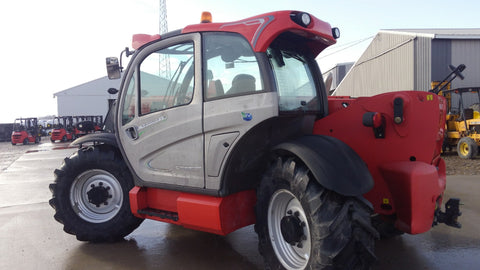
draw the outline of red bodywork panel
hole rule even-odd
[[[256,194],[254,190],[244,191],[224,197],[217,197],[151,188],[134,187],[129,194],[131,209],[132,213],[138,217],[151,219],[179,225],[193,229],[221,235],[225,235],[238,229],[255,223],[255,213],[254,209],[256,201]],[[155,214],[153,209],[161,209],[163,212]],[[138,212],[144,210],[147,212],[140,213]]]
[[[402,231],[413,234],[425,232],[431,228],[436,207],[440,203],[446,184],[445,163],[440,157],[444,131],[446,103],[444,98],[431,93],[416,91],[405,91],[388,93],[366,98],[329,97],[329,115],[317,121],[314,126],[314,134],[322,134],[338,138],[354,149],[366,163],[375,181],[375,187],[364,196],[373,204],[375,212],[384,215],[397,215],[395,226]],[[363,115],[368,112],[379,112],[383,117],[384,138],[375,138],[374,127],[363,125]],[[394,122],[394,101],[397,97],[403,99],[402,114],[403,118],[400,124]]]
[[[275,38],[276,38],[282,33],[287,32],[291,32],[309,39],[307,42],[314,56],[317,56],[322,50],[336,42],[332,35],[332,28],[329,24],[318,19],[311,15],[311,22],[306,29],[293,21],[290,16],[297,11],[278,11],[260,15],[234,22],[220,23],[205,23],[186,26],[182,29],[182,33],[204,32],[210,32],[214,31],[238,33],[244,36],[249,42],[255,52],[264,52]],[[149,42],[156,40],[161,39],[160,35],[152,35],[138,34],[133,36],[132,47],[136,49]]]

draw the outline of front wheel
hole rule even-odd
[[[459,141],[457,145],[457,153],[461,158],[468,159],[473,159],[478,153],[478,147],[476,143],[472,138],[468,137],[462,137]]]
[[[256,210],[257,222],[255,229],[259,238],[259,250],[263,257],[267,269],[369,269],[375,260],[374,249],[374,241],[378,234],[370,224],[370,215],[371,209],[362,198],[344,196],[324,188],[315,180],[308,169],[300,162],[293,159],[284,160],[279,157],[272,167],[264,176],[257,192],[257,206]]]
[[[120,240],[139,226],[142,220],[131,214],[128,193],[133,187],[133,179],[119,152],[108,146],[96,146],[78,150],[71,158],[66,158],[61,168],[55,171],[55,182],[49,185],[53,195],[50,204],[56,211],[54,218],[64,225],[64,231],[74,235],[81,241],[102,242],[110,242]]]

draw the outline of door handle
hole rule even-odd
[[[137,140],[139,137],[137,129],[137,127],[133,126],[131,127],[130,127],[125,130],[127,134],[127,136],[128,136],[133,140]]]

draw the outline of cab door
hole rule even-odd
[[[170,38],[152,44],[142,50],[132,59],[124,82],[117,115],[117,134],[120,139],[122,150],[135,174],[136,184],[160,187],[179,186],[184,187],[205,188],[203,160],[204,144],[202,121],[202,100],[201,67],[200,50],[200,34],[190,34]]]

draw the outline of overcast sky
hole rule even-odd
[[[106,76],[105,56],[118,56],[124,48],[131,45],[131,35],[137,33],[156,34],[159,30],[159,0],[86,0],[80,1],[58,0],[24,0],[22,1],[5,1],[0,10],[0,50],[1,56],[0,123],[9,123],[20,117],[38,117],[57,113],[56,101],[52,94],[80,84]],[[211,11],[215,22],[223,22],[237,20],[275,10],[299,10],[308,12],[320,19],[340,28],[341,36],[337,44],[328,49],[317,58],[323,70],[333,67],[335,63],[356,61],[376,33],[381,29],[420,28],[480,28],[478,17],[480,9],[480,1],[430,1],[408,0],[398,1],[376,0],[327,1],[317,0],[280,0],[270,1],[246,0],[238,1],[204,0],[166,0],[169,31],[179,29],[189,24],[199,23],[201,11]]]

